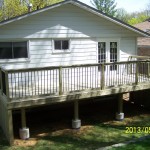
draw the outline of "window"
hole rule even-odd
[[[0,42],[0,59],[11,59],[24,58],[28,58],[27,47],[27,42]]]
[[[54,40],[54,50],[69,50],[69,40]]]
[[[106,43],[104,42],[98,42],[98,63],[102,63],[106,62]]]

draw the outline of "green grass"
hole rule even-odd
[[[116,148],[112,148],[111,150],[134,150],[132,149],[137,150],[149,150],[150,148],[150,138],[146,138],[148,139],[144,139],[144,140],[129,144],[128,145]]]
[[[42,129],[42,126],[38,125],[34,125],[30,131],[36,130],[35,133],[31,132],[31,139],[26,141],[19,141],[15,142],[15,146],[10,147],[7,142],[3,135],[2,130],[0,130],[0,150],[94,150],[102,147],[109,146],[116,144],[138,139],[139,137],[150,135],[150,134],[138,133],[126,134],[125,130],[127,126],[146,127],[150,127],[150,116],[149,111],[145,111],[141,109],[135,109],[131,106],[131,110],[126,110],[125,115],[126,115],[124,120],[119,122],[113,120],[113,115],[111,116],[112,112],[107,112],[99,113],[103,111],[101,109],[98,113],[99,105],[97,110],[96,108],[95,111],[97,113],[93,113],[92,116],[82,115],[81,118],[82,122],[82,126],[80,130],[74,130],[67,126],[69,125],[64,125],[65,123],[68,124],[68,122],[63,118],[56,122],[63,128],[60,128],[54,125],[53,126],[51,121],[48,125],[44,125],[45,130]],[[150,144],[149,139],[145,139],[145,140],[135,143],[130,144],[124,147],[114,148],[112,150],[123,150],[130,149],[139,150],[150,149]],[[60,124],[62,120],[64,124]],[[34,140],[34,143],[29,143]],[[93,112],[93,110],[87,110],[89,111]],[[19,142],[19,144],[16,143]]]

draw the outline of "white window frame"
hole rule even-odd
[[[70,53],[71,51],[71,39],[67,39],[63,38],[63,39],[52,39],[52,50],[53,54],[57,54],[66,53]],[[61,40],[59,41],[67,40],[69,45],[69,49],[65,50],[55,50],[55,40],[57,41]]]
[[[29,62],[30,60],[30,56],[29,49],[30,41],[29,40],[25,42],[27,42],[27,56],[29,57],[25,58],[21,58],[7,59],[0,59],[0,64],[6,63],[4,64],[15,63],[19,62],[17,63],[22,62]],[[1,42],[21,42],[26,41],[24,40],[22,41],[0,41]]]

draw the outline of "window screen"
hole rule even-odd
[[[16,42],[12,44],[14,45],[13,46],[14,58],[27,58],[27,46],[26,42],[18,42],[20,43]]]
[[[69,48],[69,40],[55,40],[54,43],[54,49],[57,50],[68,50]]]
[[[12,57],[12,43],[10,42],[0,42],[0,59],[11,59]]]
[[[22,58],[26,58],[28,57],[27,48],[27,42],[0,42],[0,59],[9,59]]]

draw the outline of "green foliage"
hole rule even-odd
[[[143,14],[139,14],[137,17],[133,17],[127,21],[128,24],[133,25],[140,23],[144,21],[149,17]]]
[[[34,4],[33,5],[32,11],[33,10],[37,10],[35,9],[40,8],[38,9],[51,5],[55,3],[61,2],[63,0],[30,0],[30,3]]]
[[[32,11],[37,9],[38,7],[39,9],[55,3],[57,3],[63,0],[4,0],[3,4],[0,9],[0,21],[12,18],[13,17],[14,17],[24,14],[28,12],[28,7],[31,2],[33,6]]]
[[[2,9],[0,9],[0,21],[3,20]]]
[[[124,22],[129,23],[127,24],[133,25],[143,22],[150,17],[150,14],[148,10],[145,10],[141,12],[127,13],[124,9],[120,8],[121,9],[118,9],[115,17],[123,21]]]
[[[28,9],[24,6],[20,6],[20,1],[18,0],[4,0],[4,4],[1,9],[2,17],[0,17],[4,20],[17,16],[22,14]]]
[[[95,8],[96,7],[98,10],[102,11],[102,12],[112,16],[115,16],[116,10],[117,12],[115,0],[91,0],[91,2]]]

